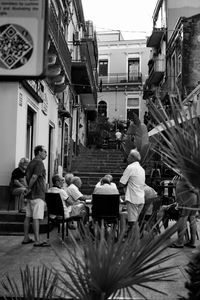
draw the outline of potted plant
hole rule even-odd
[[[41,286],[48,286],[48,293],[41,294],[42,289],[40,285],[36,285],[35,282],[41,283],[41,272],[33,272],[34,281],[30,277],[31,272],[29,267],[22,271],[21,282],[22,287],[18,286],[15,280],[12,280],[10,276],[6,277],[3,282],[6,297],[29,299],[39,298],[42,294],[44,298],[61,297],[67,299],[92,300],[105,300],[120,296],[124,299],[137,295],[146,299],[144,290],[150,290],[164,294],[156,288],[151,287],[150,283],[157,283],[173,280],[173,265],[167,267],[165,263],[177,254],[163,255],[163,252],[168,245],[167,241],[172,234],[176,231],[176,225],[170,228],[161,234],[153,238],[153,230],[147,235],[141,235],[135,229],[132,234],[124,241],[123,234],[116,242],[115,235],[115,229],[112,228],[109,235],[105,237],[104,225],[100,227],[95,226],[95,234],[91,234],[88,227],[83,230],[84,236],[79,243],[72,236],[73,247],[66,246],[67,256],[62,256],[57,252],[61,262],[61,269],[44,267],[43,271],[46,275],[42,275],[43,280]],[[40,289],[34,295],[33,288]]]

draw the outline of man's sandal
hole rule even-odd
[[[37,247],[50,247],[50,244],[46,242],[42,242],[40,243],[36,243],[32,246]]]

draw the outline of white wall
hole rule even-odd
[[[0,142],[1,140],[0,149],[0,185],[8,185],[10,180],[10,172],[15,166],[16,141],[17,121],[17,92],[18,84],[14,82],[0,82],[0,101],[1,105],[0,114]]]

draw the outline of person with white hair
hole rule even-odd
[[[129,154],[127,159],[128,163],[127,167],[124,171],[122,176],[120,179],[119,186],[123,187],[125,190],[125,200],[127,208],[128,226],[128,233],[132,230],[133,226],[138,226],[138,218],[141,212],[145,202],[145,193],[144,189],[145,185],[145,171],[140,164],[141,157],[139,152],[135,149],[132,149]]]
[[[116,184],[112,183],[110,180],[112,176],[112,175],[107,176],[105,175],[102,179],[101,177],[100,184],[96,185],[94,189],[93,194],[102,194],[106,195],[111,194],[115,194],[113,195],[119,194],[119,192],[116,186]]]
[[[69,197],[66,201],[68,205],[72,205],[73,206],[72,211],[72,217],[74,212],[75,215],[79,209],[80,207],[81,212],[85,211],[85,213],[83,213],[83,223],[84,223],[88,222],[89,216],[89,209],[86,205],[85,202],[87,198],[81,193],[80,189],[82,185],[82,181],[80,177],[76,176],[73,176],[71,183],[65,190]]]

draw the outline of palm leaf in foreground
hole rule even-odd
[[[15,279],[11,278],[11,276],[7,274],[1,283],[3,288],[5,292],[5,298],[20,299],[51,299],[55,297],[56,292],[57,280],[58,280],[57,275],[44,266],[40,267],[34,267],[32,268],[27,265],[24,270],[20,268],[21,286],[16,283]]]
[[[200,186],[200,122],[199,118],[194,110],[189,106],[186,111],[184,106],[181,102],[177,103],[174,101],[171,102],[172,118],[165,113],[163,115],[164,108],[161,102],[159,101],[160,111],[154,103],[150,102],[150,108],[152,115],[157,122],[162,124],[164,131],[158,131],[158,134],[155,135],[155,139],[159,146],[156,151],[160,154],[162,154],[162,159],[164,163],[173,169],[179,170],[183,175],[194,187],[199,188]]]
[[[63,271],[61,272],[55,268],[54,271],[58,276],[60,282],[58,288],[64,297],[72,297],[73,299],[88,300],[103,300],[121,295],[125,298],[125,295],[130,297],[134,295],[138,294],[145,299],[144,290],[147,289],[164,294],[163,292],[150,286],[150,283],[156,282],[156,286],[160,282],[173,280],[174,272],[171,272],[176,266],[162,266],[163,263],[171,259],[176,254],[170,255],[162,255],[167,246],[166,240],[177,230],[175,225],[153,239],[151,233],[140,241],[139,236],[135,231],[124,243],[122,235],[116,242],[114,236],[114,230],[112,230],[107,238],[105,238],[103,228],[96,228],[96,233],[95,238],[90,233],[88,228],[84,229],[84,237],[79,244],[73,239],[74,248],[72,249],[66,246],[67,255],[68,259],[62,257],[57,253],[62,264]]]

